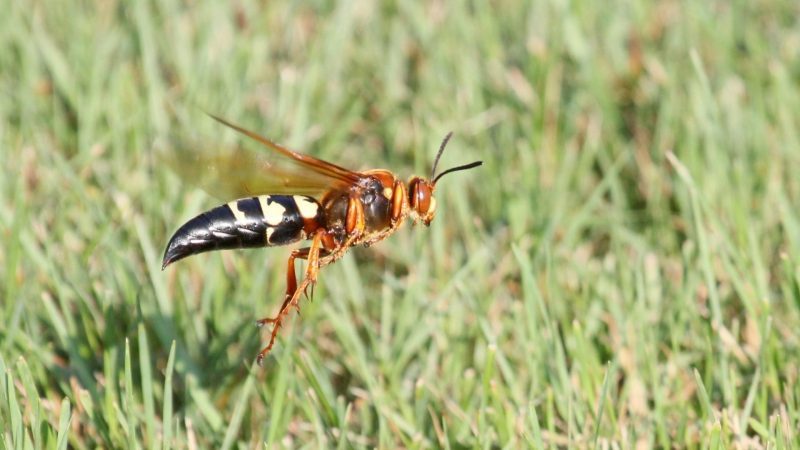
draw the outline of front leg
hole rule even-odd
[[[369,246],[383,240],[396,231],[402,224],[409,213],[409,207],[407,193],[403,182],[396,180],[393,187],[393,192],[391,200],[392,206],[390,220],[390,226],[382,231],[373,234],[363,242],[364,245]]]
[[[326,255],[320,260],[321,267],[337,261],[353,246],[359,244],[360,240],[364,237],[366,229],[366,218],[363,205],[358,194],[354,193],[348,199],[347,208],[344,223],[344,228],[339,230],[344,233],[344,239],[341,243],[333,245],[327,245],[323,246],[331,251]]]

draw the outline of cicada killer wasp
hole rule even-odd
[[[481,161],[454,167],[437,175],[436,170],[440,158],[452,133],[447,134],[438,150],[430,179],[414,176],[406,184],[390,171],[381,169],[356,172],[310,156],[293,151],[249,130],[212,115],[215,120],[262,144],[268,152],[246,151],[242,148],[221,159],[198,152],[191,161],[184,161],[196,171],[205,169],[205,173],[188,174],[214,195],[237,199],[198,215],[181,226],[170,239],[164,255],[162,269],[187,256],[208,251],[225,249],[280,246],[310,239],[310,246],[292,251],[287,263],[285,297],[276,315],[258,320],[257,325],[273,325],[269,341],[256,358],[259,364],[272,348],[283,321],[291,308],[299,309],[299,300],[309,287],[313,287],[322,268],[340,259],[351,247],[359,245],[369,246],[383,240],[396,231],[407,218],[429,225],[436,213],[435,186],[445,174],[481,166]],[[299,259],[308,260],[303,280],[298,284],[294,263]],[[177,167],[178,172],[186,172],[185,168]]]

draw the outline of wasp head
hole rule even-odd
[[[435,216],[436,208],[436,200],[433,195],[437,181],[445,175],[452,172],[473,168],[481,165],[483,161],[477,161],[449,169],[436,176],[436,169],[440,158],[444,150],[452,135],[452,131],[445,136],[441,144],[434,163],[432,173],[430,179],[426,179],[419,177],[413,177],[409,182],[409,188],[408,192],[410,207],[415,218],[423,222],[428,227]]]

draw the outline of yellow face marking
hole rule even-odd
[[[232,201],[227,204],[229,208],[233,214],[236,220],[236,222],[244,222],[246,219],[245,213],[241,211],[238,206],[238,201]]]
[[[430,202],[428,210],[428,214],[433,214],[436,210],[437,202],[436,204],[436,200],[434,197],[430,197]]]
[[[393,194],[393,188],[389,187],[385,187],[383,190],[383,194],[387,199],[391,199]]]
[[[313,218],[317,216],[318,212],[319,205],[315,202],[308,198],[303,196],[293,196],[294,201],[298,207],[301,217],[308,219]]]
[[[268,225],[275,226],[282,223],[286,208],[276,201],[268,204],[267,200],[270,196],[258,196],[259,200],[265,220]]]

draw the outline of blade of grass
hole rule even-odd
[[[172,426],[175,421],[173,414],[173,390],[172,386],[173,382],[173,375],[175,356],[176,342],[173,340],[170,350],[165,373],[164,390],[163,410],[161,418],[162,424],[162,431],[163,447],[165,450],[174,446],[172,440]]]

